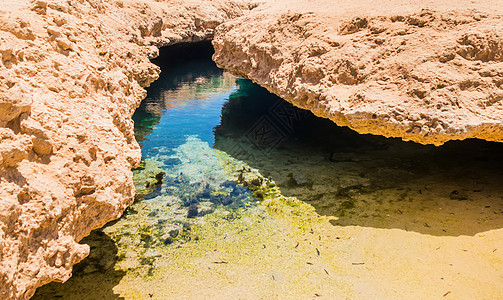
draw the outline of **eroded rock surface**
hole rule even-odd
[[[249,14],[226,23],[218,28],[214,42],[216,53],[214,58],[219,65],[239,76],[249,78],[297,106],[313,111],[318,116],[329,118],[339,125],[347,126],[361,133],[369,133],[439,145],[453,139],[478,138],[493,141],[503,141],[503,1],[460,1],[454,6],[449,1],[357,1],[296,0],[285,3],[271,1],[255,9]]]
[[[212,38],[215,27],[226,20],[240,15],[249,5],[238,1],[110,1],[106,0],[64,1],[24,0],[16,1],[0,0],[0,251],[0,299],[29,298],[38,286],[54,280],[65,281],[70,277],[73,264],[83,259],[89,252],[88,246],[77,243],[91,231],[120,216],[124,209],[133,201],[134,191],[131,168],[139,164],[141,153],[133,134],[132,114],[146,94],[144,88],[158,77],[159,68],[148,61],[159,53],[157,47],[185,41],[194,41]]]

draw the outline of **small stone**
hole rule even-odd
[[[54,26],[50,26],[47,28],[47,32],[51,35],[58,36],[62,35],[61,34],[60,29]]]
[[[254,196],[259,199],[263,199],[264,197],[263,192],[259,190],[257,190],[256,192],[255,190]]]
[[[72,42],[70,41],[65,37],[58,37],[57,39],[56,37],[56,42],[60,48],[61,47],[64,50],[70,50],[72,47]]]
[[[54,16],[53,21],[57,24],[55,25],[61,26],[65,24],[66,24],[66,19],[63,18],[59,16],[55,17]]]
[[[233,202],[232,198],[230,197],[225,197],[222,201],[222,205],[226,206],[232,204]]]
[[[171,238],[175,238],[179,235],[179,231],[178,229],[174,229],[170,231],[169,230],[169,234]]]
[[[255,186],[259,187],[257,186],[261,186],[262,182],[263,181],[259,178],[257,178],[253,179],[250,183],[251,183],[251,185]]]
[[[34,138],[32,139],[33,145],[33,151],[39,155],[47,155],[52,153],[53,148],[51,143],[45,139],[39,138]]]
[[[47,2],[42,0],[38,0],[34,2],[34,7],[33,5],[32,10],[40,14],[45,14],[47,10],[47,6],[48,6]]]
[[[156,181],[155,185],[162,185],[163,180],[165,173],[163,172],[161,172],[157,174],[156,175],[155,177]]]
[[[188,209],[187,217],[189,218],[193,218],[197,216],[198,214],[198,208],[196,204],[193,204],[189,206]]]
[[[214,210],[214,204],[211,202],[201,202],[198,208],[198,214],[199,216],[203,216],[207,214],[212,213]]]

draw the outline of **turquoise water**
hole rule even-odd
[[[187,136],[195,136],[212,146],[214,142],[213,129],[220,123],[221,109],[223,105],[237,88],[230,76],[227,80],[222,80],[223,70],[219,69],[209,58],[212,50],[203,45],[200,53],[189,62],[182,60],[171,62],[154,61],[163,64],[164,70],[168,68],[169,72],[163,71],[158,81],[154,82],[148,90],[147,96],[135,113],[133,117],[137,139],[141,145],[143,158],[148,158],[156,154],[159,148],[168,149],[173,149],[185,142]],[[177,56],[179,50],[172,50],[173,54],[163,54]],[[180,92],[186,89],[186,93]]]
[[[134,172],[138,198],[121,219],[93,233],[81,242],[91,244],[91,256],[75,267],[73,278],[64,284],[51,284],[40,289],[35,298],[50,299],[57,297],[68,298],[69,293],[88,299],[117,299],[112,290],[126,274],[140,274],[147,277],[156,272],[160,260],[167,258],[166,251],[176,258],[179,248],[205,238],[191,228],[202,226],[204,218],[213,215],[226,221],[238,220],[248,211],[257,210],[258,222],[266,223],[268,217],[260,208],[259,203],[267,189],[257,189],[258,186],[279,188],[282,194],[310,204],[319,215],[334,217],[331,225],[400,229],[438,236],[472,235],[476,233],[502,227],[503,203],[503,148],[501,144],[478,141],[451,142],[442,147],[427,146],[369,135],[361,135],[291,105],[248,80],[236,78],[216,67],[211,60],[211,44],[201,44],[194,46],[179,46],[167,49],[156,62],[164,69],[161,77],[148,90],[148,95],[134,115],[136,137],[142,147],[143,165]],[[228,232],[218,232],[227,238]],[[252,175],[258,169],[260,176]]]

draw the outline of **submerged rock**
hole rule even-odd
[[[159,185],[158,186],[162,184],[165,173],[163,172],[161,172],[157,174],[156,173],[155,178],[156,180],[155,185]]]
[[[198,208],[197,204],[193,204],[188,207],[187,216],[187,218],[193,218],[197,216],[198,214]]]

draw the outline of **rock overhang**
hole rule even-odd
[[[503,11],[491,9],[486,1],[472,1],[459,10],[441,3],[422,3],[413,0],[408,6],[387,3],[342,2],[339,6],[322,0],[313,2],[299,0],[286,7],[279,4],[269,3],[249,14],[222,24],[217,30],[214,44],[216,52],[214,59],[219,65],[238,75],[252,80],[299,107],[310,110],[318,116],[328,118],[342,126],[347,126],[359,132],[400,138],[426,144],[440,145],[450,140],[476,138],[499,142],[503,141],[502,113],[503,109],[503,60]]]

